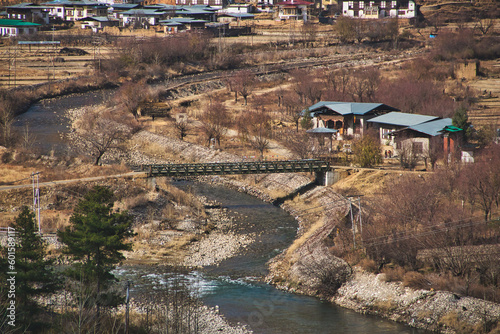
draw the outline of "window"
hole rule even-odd
[[[359,7],[360,9],[364,8],[364,1],[360,1],[359,3]]]
[[[381,1],[381,8],[385,8],[386,6],[386,1]]]
[[[397,1],[392,1],[391,7],[392,6],[394,9],[397,5]]]
[[[412,149],[413,153],[420,154],[424,153],[423,152],[423,143],[421,142],[412,142]]]
[[[385,129],[384,127],[382,130],[382,138],[385,139],[389,139],[389,136],[387,134],[392,131],[389,129]]]
[[[354,2],[353,1],[349,1],[348,3],[349,9],[352,9],[354,5]]]

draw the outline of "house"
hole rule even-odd
[[[367,128],[367,121],[377,116],[399,110],[395,108],[381,103],[365,103],[343,102],[321,101],[310,107],[308,109],[312,118],[314,127],[323,127],[338,130],[339,138],[346,135],[353,136],[362,136]]]
[[[108,10],[106,4],[94,1],[86,0],[73,1],[71,0],[57,0],[49,2],[44,3],[41,5],[47,6],[50,10],[50,16],[57,19],[57,18],[64,21],[76,21],[83,18],[87,17],[98,16],[107,16]]]
[[[305,22],[308,20],[310,7],[314,5],[314,2],[309,2],[302,0],[286,0],[277,4],[278,8],[277,17],[278,20],[290,20],[288,19],[296,20],[300,20]]]
[[[159,21],[160,25],[164,27],[164,32],[168,34],[172,34],[176,33],[180,31],[189,30],[200,29],[204,29],[208,21],[204,20],[199,20],[191,18],[185,17],[175,17],[170,19]]]
[[[239,22],[243,20],[253,20],[254,18],[254,14],[246,13],[222,13],[217,16],[217,21],[220,22],[235,22],[235,21]]]
[[[395,0],[389,1],[375,0],[371,1],[359,0],[353,0],[349,1],[342,1],[342,14],[349,17],[373,19],[389,17],[394,18],[413,18],[417,16],[417,7],[414,0]]]
[[[456,141],[449,136],[443,140],[443,131],[453,126],[451,118],[437,119],[410,126],[390,133],[390,135],[394,137],[394,147],[396,152],[404,148],[411,148],[411,150],[414,154],[427,155],[433,150],[441,150],[446,148],[454,150],[454,144]],[[462,130],[454,127],[453,128],[460,131]],[[450,144],[450,138],[451,140],[451,147]]]
[[[399,130],[417,131],[418,132],[420,128],[418,126],[428,122],[435,121],[441,118],[434,116],[397,112],[391,112],[386,114],[372,118],[367,121],[371,127],[378,130],[380,138],[382,144],[394,146],[396,148],[395,134]],[[443,129],[447,123],[441,126],[437,131]],[[451,119],[448,124],[451,125]]]
[[[37,33],[39,28],[41,25],[39,24],[16,19],[0,19],[0,36],[14,37],[25,34],[29,35]]]
[[[93,17],[87,17],[79,20],[81,23],[81,28],[84,29],[90,29],[95,33],[104,29],[104,27],[118,26],[119,25],[119,21],[115,19],[110,18],[106,17],[97,16]]]
[[[222,14],[229,13],[234,13],[238,14],[243,13],[254,13],[254,6],[248,3],[243,3],[245,4],[231,4],[218,11],[218,13]]]
[[[7,14],[7,18],[12,19],[18,19],[30,22],[42,24],[49,24],[49,15],[50,9],[47,7],[32,3],[22,3],[14,5],[8,6],[5,7]]]
[[[139,8],[140,6],[139,4],[127,3],[122,3],[118,4],[113,4],[109,7],[108,8],[108,15],[118,20],[120,19],[120,14],[126,11]]]
[[[119,14],[121,25],[125,27],[129,26],[133,26],[144,27],[159,25],[161,20],[165,19],[169,15],[166,11],[154,9],[149,9],[144,8],[140,9],[133,9],[123,12]]]
[[[176,1],[176,5],[181,6],[188,6],[203,5],[218,8],[216,9],[221,9],[225,3],[226,4],[228,3],[227,2],[223,0],[174,0]]]

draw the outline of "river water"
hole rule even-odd
[[[252,197],[223,187],[191,182],[175,182],[176,186],[221,203],[235,219],[235,233],[256,233],[256,242],[247,248],[244,253],[224,261],[220,265],[186,273],[162,272],[161,268],[146,266],[122,267],[117,269],[116,274],[121,280],[131,280],[133,284],[132,295],[148,284],[158,284],[174,277],[183,281],[187,287],[209,306],[218,306],[220,312],[231,323],[244,323],[256,333],[281,333],[285,334],[314,333],[426,333],[415,329],[375,317],[360,314],[311,297],[296,295],[280,291],[260,281],[266,273],[266,262],[288,246],[296,236],[297,222],[283,210]],[[43,101],[31,107],[28,112],[18,117],[14,125],[21,131],[27,123],[36,137],[35,146],[42,153],[67,154],[71,153],[60,136],[69,130],[68,125],[69,121],[64,114],[66,109],[95,105],[109,97],[109,92],[92,92]]]

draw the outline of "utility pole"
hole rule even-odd
[[[126,289],[126,298],[125,302],[126,304],[125,323],[125,334],[129,334],[129,310],[130,292],[130,282],[131,281],[127,280]]]
[[[362,219],[362,215],[361,200],[359,195],[358,198],[359,214],[360,229],[361,239],[362,246],[363,244],[363,234]]]
[[[32,175],[33,195],[33,211],[36,215],[37,219],[39,233],[41,236],[41,231],[40,210],[40,206],[39,185],[39,176],[40,172],[33,172]]]
[[[352,227],[353,237],[353,247],[355,250],[356,246],[356,241],[355,236],[356,228],[355,223],[353,217],[353,211],[352,202],[351,198],[349,198],[350,210],[350,214]]]

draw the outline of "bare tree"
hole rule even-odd
[[[484,35],[489,34],[487,33],[494,30],[495,22],[492,18],[487,18],[485,19],[481,19],[475,24],[474,29],[478,30]]]
[[[220,101],[216,100],[217,101],[212,101],[208,104],[207,104],[203,113],[200,118],[202,124],[201,128],[205,135],[206,136],[208,145],[210,145],[211,141],[214,140],[216,145],[220,146],[221,140],[227,132],[227,128],[232,124],[231,118],[224,104]]]
[[[188,134],[190,130],[190,126],[188,122],[183,120],[179,121],[174,123],[174,127],[176,130],[180,140],[183,140]]]
[[[116,110],[104,108],[100,108],[95,110],[88,109],[74,122],[72,136],[75,144],[85,152],[94,158],[94,164],[99,166],[102,156],[111,150],[120,150],[125,142],[131,137],[133,133],[139,129],[139,125],[131,115]]]
[[[231,91],[235,92],[235,102],[237,102],[237,94],[239,93],[244,99],[246,106],[247,102],[248,96],[250,96],[254,87],[256,79],[255,74],[249,70],[241,70],[236,73],[232,78],[228,80],[228,85]]]
[[[264,151],[268,149],[270,144],[269,139],[271,135],[271,118],[266,111],[262,110],[257,111],[251,111],[243,113],[238,120],[238,129],[242,138],[247,140],[253,148],[259,151],[261,159],[263,158]]]
[[[13,109],[11,105],[8,101],[4,101],[0,106],[0,132],[1,140],[0,144],[2,145],[9,146],[13,144],[13,138],[14,138],[12,129],[12,125],[14,121],[14,114]]]

